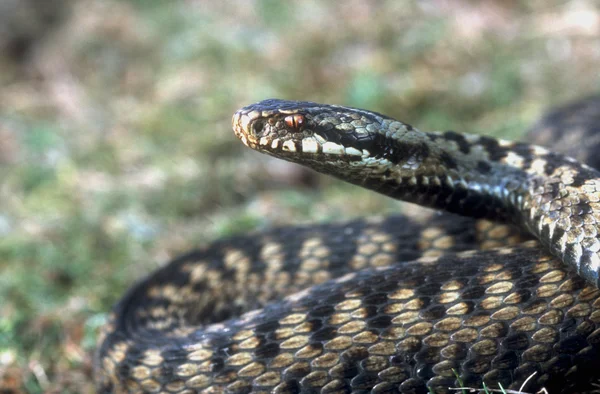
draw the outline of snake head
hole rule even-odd
[[[324,156],[334,156],[335,160],[352,161],[363,160],[376,151],[381,152],[381,146],[387,146],[384,125],[389,131],[389,125],[395,122],[398,126],[411,127],[374,112],[333,105],[326,105],[309,102],[288,101],[276,99],[268,99],[240,109],[233,116],[233,128],[237,137],[250,148],[291,161],[302,162]]]

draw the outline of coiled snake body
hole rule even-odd
[[[515,224],[539,240],[515,245],[519,236],[510,236],[506,226],[495,226],[450,215],[376,218],[307,227],[291,227],[222,240],[177,259],[132,288],[114,310],[102,334],[96,360],[96,376],[100,392],[167,392],[384,393],[450,392],[456,386],[519,388],[527,379],[526,391],[575,392],[591,390],[600,373],[600,293],[598,286],[600,266],[600,174],[588,166],[538,146],[452,132],[425,133],[389,117],[365,110],[303,102],[267,100],[238,110],[232,119],[235,133],[248,147],[301,164],[399,199],[474,217]],[[482,247],[505,243],[504,247],[470,251],[483,236]]]

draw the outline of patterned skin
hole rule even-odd
[[[493,225],[486,221],[427,213],[420,215],[364,219],[346,223],[284,228],[221,240],[177,259],[134,286],[115,308],[101,338],[96,361],[96,375],[99,392],[262,392],[293,393],[304,392],[445,393],[458,386],[519,388],[526,381],[525,391],[582,392],[591,390],[600,358],[600,291],[537,244],[506,225]],[[595,248],[586,236],[594,211],[574,209],[596,192],[589,185],[597,172],[574,161],[535,146],[449,132],[424,134],[405,124],[372,112],[308,103],[297,103],[270,100],[238,111],[234,117],[234,129],[245,144],[396,197],[475,216],[514,222],[533,232],[554,253],[567,258],[574,267],[590,266],[570,245],[583,240],[587,251]],[[365,138],[386,126],[385,137]],[[351,140],[332,133],[332,129],[350,132]],[[573,223],[579,221],[584,231],[576,237]],[[315,123],[334,125],[321,134]],[[331,112],[346,111],[347,121]],[[594,279],[594,270],[585,270]]]

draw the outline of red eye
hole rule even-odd
[[[286,116],[284,120],[287,126],[294,129],[300,130],[304,123],[304,116],[299,114],[293,114],[295,115]]]

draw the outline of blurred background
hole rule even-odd
[[[92,392],[91,361],[98,329],[110,309],[131,283],[180,253],[225,235],[289,223],[320,221],[400,210],[396,202],[250,151],[234,138],[229,120],[237,108],[268,97],[307,100],[356,106],[383,112],[425,130],[450,129],[518,139],[548,107],[600,91],[600,13],[596,0],[566,1],[550,0],[481,2],[451,1],[350,1],[340,2],[258,0],[221,1],[99,0],[1,0],[0,5],[0,392]]]

